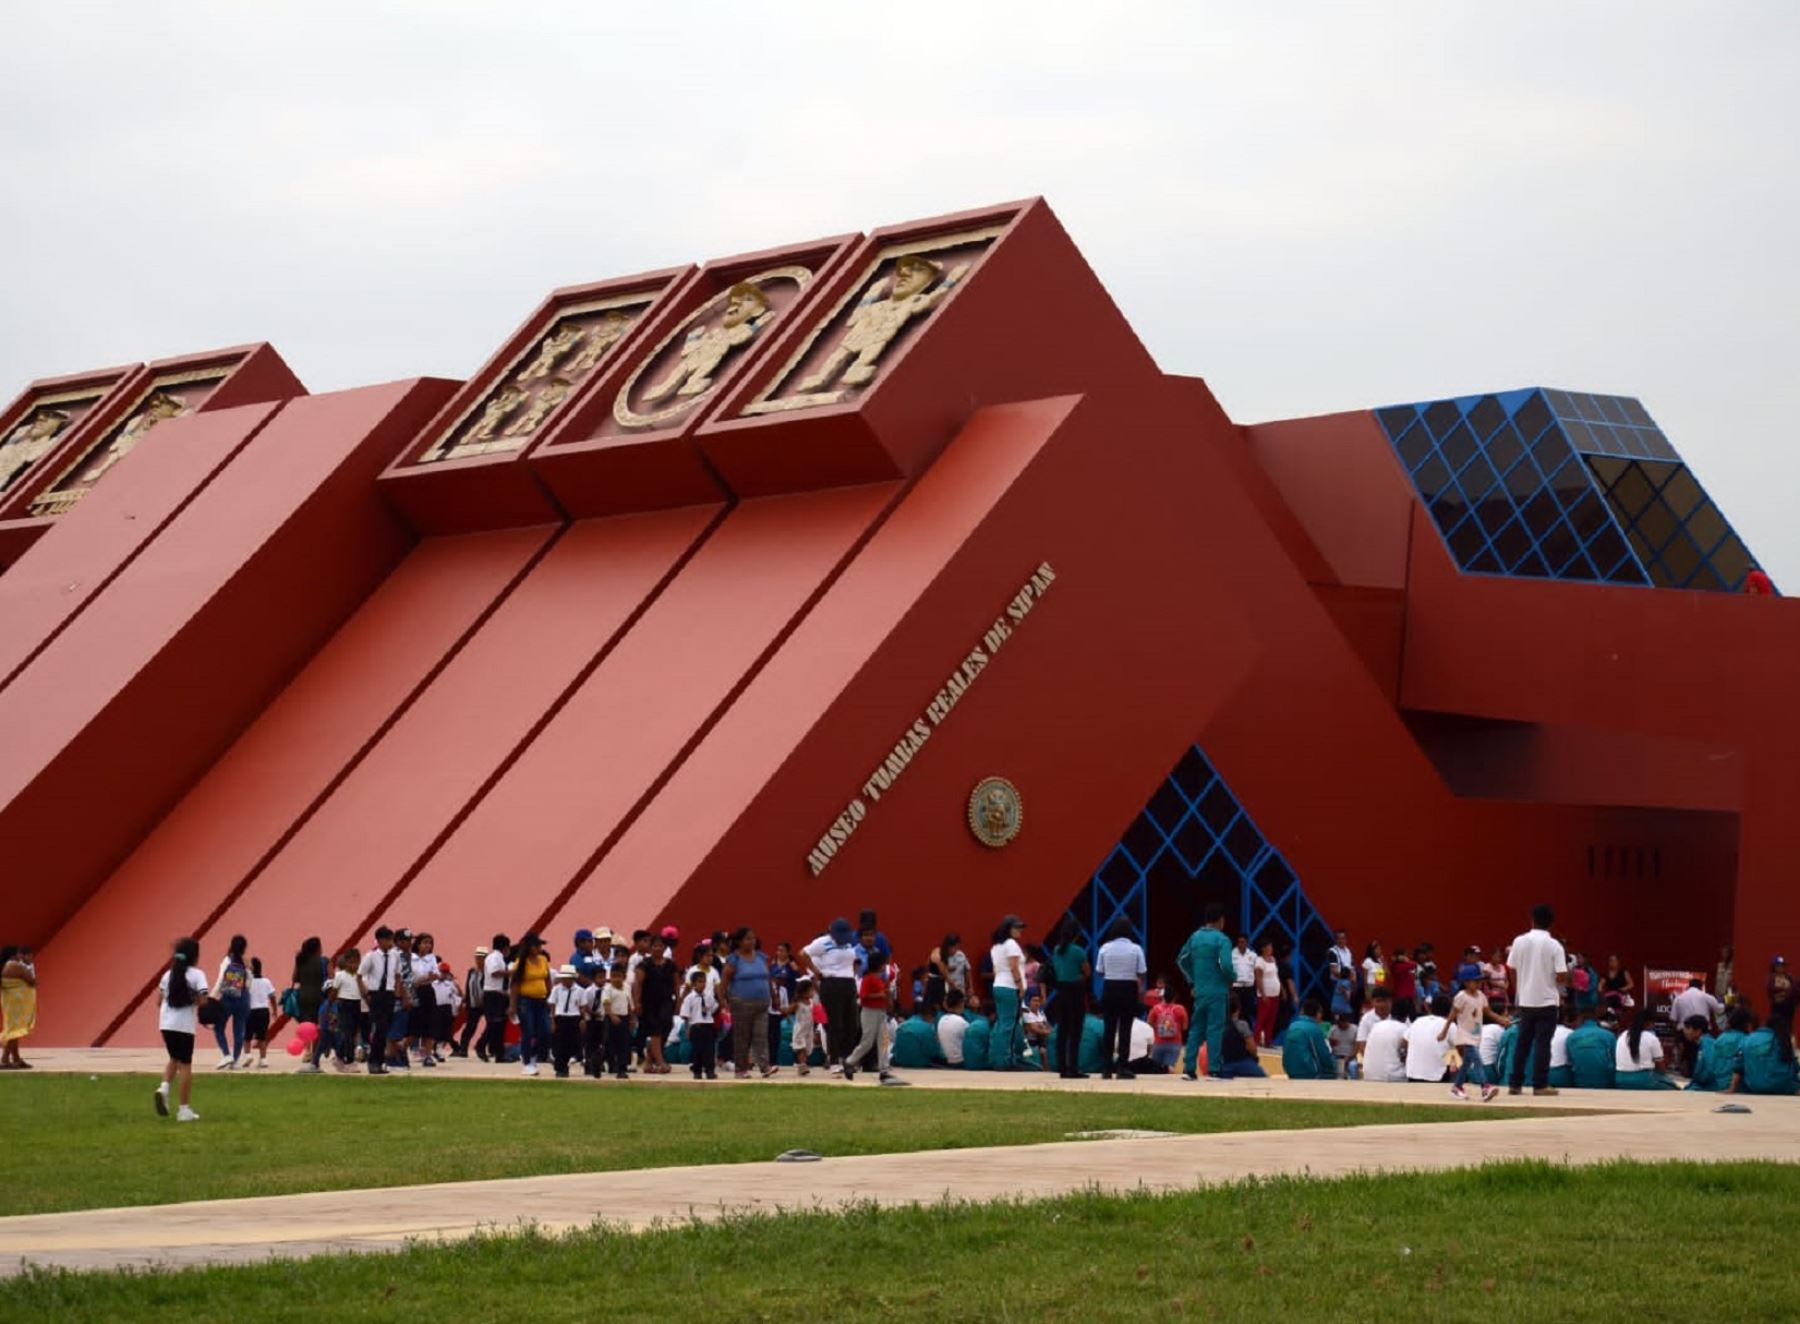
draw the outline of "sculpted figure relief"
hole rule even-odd
[[[582,331],[577,327],[565,324],[556,328],[540,345],[536,358],[518,375],[516,382],[523,383],[538,380],[549,376],[556,362],[581,336]]]
[[[879,359],[898,335],[910,322],[932,310],[955,286],[967,270],[967,264],[958,265],[944,277],[941,266],[920,255],[908,255],[897,259],[890,278],[879,278],[872,283],[849,318],[843,338],[821,366],[796,386],[799,393],[809,394],[827,390],[840,376],[845,386],[862,386],[873,379],[879,368]]]
[[[0,447],[0,494],[9,489],[17,477],[48,452],[55,438],[71,417],[66,411],[41,407],[18,426]]]
[[[463,440],[463,444],[489,440],[507,415],[526,398],[527,393],[514,383],[507,383],[489,400],[482,413]]]
[[[81,477],[88,484],[96,481],[138,444],[149,431],[162,421],[181,416],[187,412],[187,407],[181,399],[158,390],[151,394],[138,411],[112,440],[98,464]]]
[[[529,408],[504,430],[503,436],[522,437],[533,433],[549,413],[567,397],[570,392],[572,384],[560,375],[552,378],[534,397]]]
[[[564,368],[565,375],[580,376],[592,370],[608,348],[619,341],[631,325],[631,319],[619,310],[610,310],[587,330],[585,340],[580,351]]]
[[[731,287],[723,313],[717,325],[698,325],[689,332],[677,364],[662,381],[646,389],[643,398],[646,403],[655,404],[674,396],[689,397],[702,394],[713,386],[713,375],[731,352],[751,341],[773,313],[768,298],[756,284],[746,281]]]

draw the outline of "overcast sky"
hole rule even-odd
[[[550,287],[1043,193],[1166,371],[1204,376],[1235,419],[1250,421],[1533,384],[1640,395],[1776,579],[1800,590],[1800,521],[1794,520],[1799,282],[1793,235],[1800,212],[1800,8],[1790,0],[1737,4],[1016,4],[432,3],[8,4],[0,16],[0,398],[34,377],[266,338],[316,391],[422,374],[466,376]]]

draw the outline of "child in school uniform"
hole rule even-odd
[[[708,978],[710,962],[697,962],[688,979],[688,990],[682,1001],[680,1013],[686,1024],[688,1040],[692,1056],[691,1069],[695,1079],[716,1080],[716,1022],[719,1006],[716,996],[710,991]]]
[[[628,1078],[631,1055],[631,1032],[632,1002],[630,990],[626,985],[627,963],[621,959],[612,965],[606,983],[599,991],[596,1020],[603,1026],[606,1070],[621,1080]]]
[[[606,1021],[600,1010],[600,1002],[610,971],[610,964],[596,960],[583,965],[577,965],[577,986],[582,990],[586,1003],[586,1014],[583,1023],[580,1053],[584,1074],[591,1078],[599,1078],[603,1071]]]
[[[587,1014],[588,992],[577,985],[577,973],[573,965],[565,964],[556,970],[550,996],[550,1008],[552,1015],[552,1056],[554,1073],[557,1078],[568,1078],[570,1060],[579,1054],[584,1020]]]
[[[432,985],[435,1003],[430,1031],[437,1047],[437,1060],[442,1064],[453,1051],[454,1043],[453,1031],[456,1015],[463,1002],[462,994],[449,963],[440,959],[436,971],[436,978]]]
[[[366,988],[359,974],[361,953],[352,947],[341,954],[329,988],[330,1003],[337,1032],[337,1071],[354,1073],[357,1048],[362,1026],[362,1012],[366,1002]]]
[[[268,1036],[276,991],[273,982],[264,977],[260,958],[251,958],[251,978],[248,991],[249,1003],[249,1014],[246,1033],[247,1043],[257,1051],[256,1068],[267,1069]]]

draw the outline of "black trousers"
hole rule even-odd
[[[356,1049],[362,1026],[360,1004],[340,1000],[335,1004],[337,1008],[337,1056],[343,1064],[354,1064]]]
[[[1138,981],[1106,980],[1102,987],[1102,1010],[1103,1026],[1102,1051],[1103,1071],[1107,1073],[1128,1069],[1132,1025],[1135,1021],[1138,1002]]]
[[[503,992],[484,992],[482,1002],[482,1017],[485,1022],[484,1035],[488,1056],[492,1062],[501,1062],[505,1058],[505,1033],[508,1017],[508,995]]]
[[[628,1075],[633,1049],[633,1031],[629,1020],[608,1021],[605,1028],[606,1062],[607,1071],[622,1079]]]
[[[1064,1076],[1074,1075],[1079,1069],[1080,1047],[1085,1024],[1086,1004],[1086,986],[1082,980],[1056,983],[1054,1005],[1057,1034],[1057,1070]]]
[[[1518,1041],[1515,1045],[1509,1085],[1513,1088],[1522,1088],[1527,1054],[1531,1056],[1533,1089],[1547,1087],[1551,1044],[1558,1017],[1558,1007],[1553,1006],[1522,1008],[1515,1009],[1514,1018],[1519,1027]]]
[[[555,1074],[559,1076],[567,1075],[570,1061],[579,1055],[581,1046],[582,1018],[578,1016],[553,1016],[552,1045],[552,1057]]]
[[[387,1040],[396,1007],[396,993],[376,991],[369,994],[369,1040],[368,1063],[372,1071],[385,1066]]]
[[[484,994],[481,1004],[469,1003],[464,1026],[457,1042],[457,1052],[466,1055],[472,1043],[485,1024],[485,1005],[486,999]],[[486,1035],[482,1033],[482,1043],[485,1050]]]
[[[841,1062],[854,1050],[860,1037],[860,1022],[856,981],[850,978],[830,977],[820,980],[819,993],[828,1018],[826,1030],[828,1062]]]
[[[605,1021],[597,1016],[584,1022],[582,1056],[584,1073],[595,1078],[601,1073],[604,1051]]]
[[[709,1024],[689,1024],[688,1035],[692,1056],[692,1072],[696,1078],[716,1076],[717,1025]]]

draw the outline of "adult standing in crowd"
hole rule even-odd
[[[477,946],[473,951],[471,967],[464,974],[463,997],[466,1011],[462,1032],[451,1051],[453,1056],[467,1058],[472,1043],[482,1059],[486,1060],[485,962],[491,951],[487,946]]]
[[[1225,909],[1220,903],[1209,903],[1203,913],[1203,925],[1192,934],[1177,957],[1177,965],[1193,990],[1194,1005],[1183,1067],[1183,1079],[1196,1081],[1199,1045],[1204,1041],[1208,1048],[1208,1075],[1223,1076],[1224,1032],[1235,971],[1230,958],[1231,945],[1224,935]]]
[[[1734,1002],[1736,994],[1734,978],[1734,951],[1732,946],[1728,945],[1722,948],[1720,957],[1715,973],[1712,992],[1721,1002],[1730,1005]]]
[[[508,1021],[511,956],[511,939],[504,933],[497,933],[493,936],[491,949],[482,958],[481,1004],[484,1028],[485,1051],[477,1050],[484,1059],[499,1063],[505,1061],[505,1034]]]
[[[1135,1079],[1135,1073],[1128,1064],[1135,1060],[1131,1047],[1131,1034],[1143,997],[1147,973],[1147,962],[1142,948],[1134,939],[1129,921],[1122,916],[1114,920],[1098,955],[1098,971],[1102,982],[1101,1005],[1103,1022],[1101,1048],[1103,1078]]]
[[[232,937],[226,954],[222,959],[213,991],[223,1015],[212,1027],[220,1054],[217,1069],[234,1069],[238,1064],[245,1041],[249,1015],[249,988],[251,976],[248,964],[246,936],[239,934]],[[226,1026],[228,1022],[231,1030],[230,1045],[227,1047]]]
[[[28,1069],[31,1065],[21,1058],[21,1043],[34,1030],[37,1005],[37,979],[30,948],[9,945],[0,950],[0,1028],[0,1069]]]
[[[1248,935],[1240,933],[1235,940],[1231,956],[1234,973],[1232,993],[1237,997],[1240,1007],[1246,1009],[1245,1014],[1253,1019],[1256,1002],[1256,981],[1257,953],[1250,948]]]
[[[389,1034],[393,1024],[401,978],[400,953],[395,950],[393,929],[383,924],[375,930],[376,946],[362,958],[358,974],[366,994],[366,1006],[369,1022],[367,1069],[370,1075],[386,1074],[386,1051]]]
[[[762,1078],[775,1075],[777,1069],[770,1060],[768,1023],[772,990],[769,960],[760,948],[754,930],[746,926],[738,929],[730,938],[732,950],[726,959],[723,980],[732,1018],[732,1038],[737,1079],[747,1079],[753,1060]]]
[[[1026,926],[1020,916],[1008,914],[994,932],[990,954],[993,966],[992,989],[996,1017],[993,1036],[990,1042],[990,1068],[996,1070],[1028,1069],[1021,1061],[1023,1045],[1019,1018],[1026,982],[1024,970],[1024,950],[1019,940]]]
[[[1346,973],[1354,980],[1357,969],[1347,930],[1337,930],[1334,935],[1334,942],[1328,953],[1328,963],[1329,977],[1334,982]]]
[[[538,1061],[549,1053],[551,1035],[549,1000],[551,967],[540,936],[528,931],[520,941],[511,973],[511,1014],[519,1020],[521,1039],[521,1075],[534,1076],[539,1075]]]
[[[950,989],[955,989],[963,994],[965,1011],[976,1009],[980,1005],[971,975],[971,964],[959,934],[953,931],[946,934],[942,942],[932,954],[928,963],[933,976],[942,979],[946,1000]]]
[[[1767,986],[1769,1014],[1766,1024],[1775,1036],[1784,1043],[1791,1043],[1793,1022],[1796,1008],[1797,992],[1795,983],[1788,971],[1784,956],[1777,955],[1772,960]]]
[[[814,976],[820,1000],[826,1015],[826,1054],[828,1064],[841,1070],[842,1063],[856,1046],[860,1032],[860,1015],[857,988],[858,943],[847,919],[840,916],[832,920],[826,932],[802,949],[801,956]]]
[[[161,1116],[167,1116],[171,1082],[178,1082],[179,1122],[198,1121],[200,1116],[191,1108],[192,1065],[194,1044],[198,1027],[198,1008],[208,998],[209,988],[199,967],[199,945],[193,937],[183,937],[175,942],[170,966],[159,981],[159,1026],[168,1058],[154,1097],[155,1110]]]
[[[1254,966],[1256,992],[1254,1028],[1255,1043],[1262,1047],[1271,1047],[1277,1030],[1277,1019],[1283,1001],[1284,985],[1291,994],[1291,985],[1284,981],[1272,939],[1261,942]],[[1248,1007],[1248,1004],[1240,1002],[1240,1006]]]
[[[1521,1094],[1526,1064],[1530,1060],[1534,1095],[1553,1095],[1558,1092],[1548,1081],[1551,1042],[1556,1026],[1562,987],[1567,981],[1568,964],[1565,949],[1549,932],[1554,917],[1551,906],[1541,903],[1531,910],[1531,929],[1515,938],[1506,961],[1516,981],[1514,1021],[1519,1027],[1519,1044],[1513,1060],[1509,1083],[1509,1094]]]
[[[1079,1070],[1080,1042],[1085,1025],[1089,983],[1092,971],[1087,950],[1080,940],[1080,927],[1071,915],[1066,914],[1058,924],[1052,939],[1051,955],[1054,995],[1052,1007],[1057,1031],[1056,1053],[1059,1076],[1065,1079],[1082,1078],[1086,1075]]]
[[[1607,968],[1601,982],[1603,1003],[1622,1020],[1626,1019],[1623,1012],[1633,1001],[1632,994],[1635,987],[1632,977],[1616,953],[1607,957]]]
[[[650,936],[647,956],[638,965],[634,980],[633,1002],[638,1014],[638,1033],[642,1039],[646,1074],[669,1074],[670,1068],[664,1053],[667,1038],[673,1029],[676,998],[681,991],[681,967],[669,954],[667,939],[660,933]]]
[[[306,938],[295,955],[291,979],[293,1018],[299,1024],[313,1024],[321,1029],[321,1010],[325,1000],[325,989],[331,975],[329,959],[323,954],[322,940],[318,935]],[[327,1049],[326,1036],[321,1032],[307,1048],[307,1061],[299,1070],[311,1073],[319,1072],[322,1055]]]

